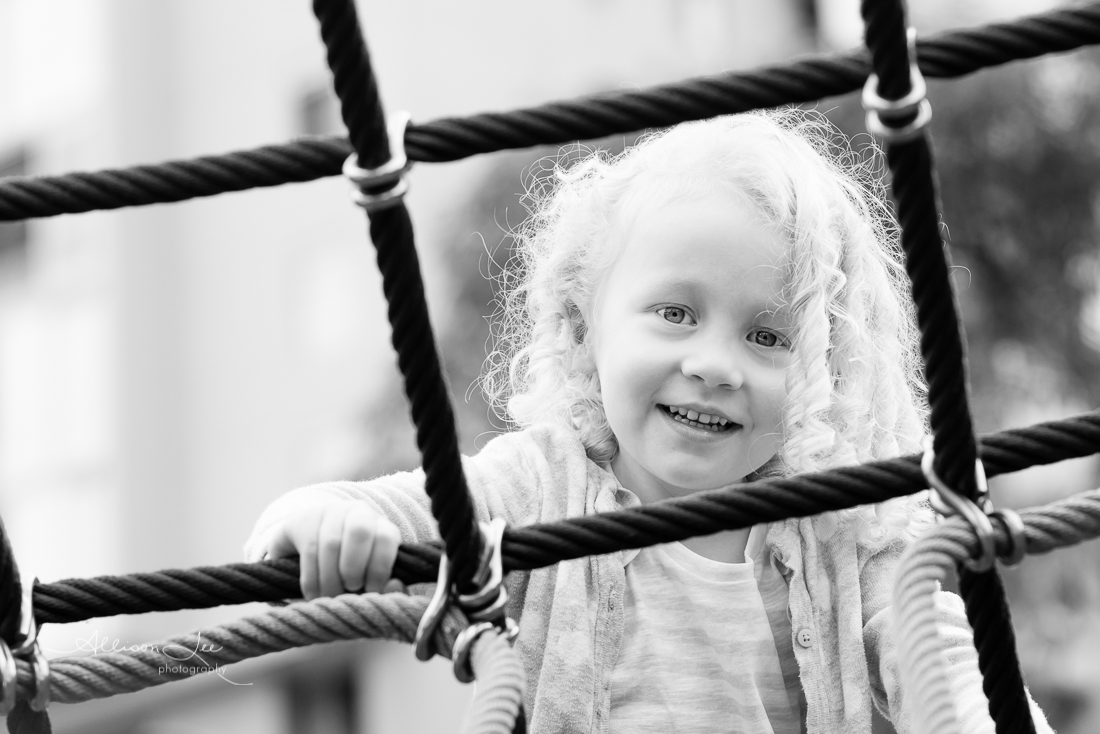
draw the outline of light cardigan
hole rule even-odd
[[[830,513],[810,518],[794,519],[768,524],[763,540],[789,584],[789,615],[806,707],[806,734],[871,734],[873,704],[891,721],[900,734],[911,731],[910,715],[900,689],[890,607],[891,586],[902,548],[897,543],[875,552],[857,542],[849,523]],[[608,733],[611,679],[625,629],[623,606],[627,552],[577,559],[509,577],[509,614],[521,622],[517,646],[527,674],[526,710],[532,732]],[[496,436],[476,457],[464,457],[463,464],[479,520],[501,517],[512,527],[622,509],[631,499],[611,472],[589,460],[582,445],[571,431],[550,424]],[[418,470],[361,482],[333,482],[295,490],[274,501],[262,514],[244,549],[249,560],[259,560],[266,548],[268,536],[283,519],[299,510],[340,500],[365,501],[396,524],[404,542],[417,543],[440,539],[425,492],[423,471]],[[963,732],[993,733],[969,627],[959,598],[940,592],[941,631]],[[1053,733],[1039,709],[1031,703],[1038,734]]]

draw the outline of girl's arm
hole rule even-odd
[[[293,490],[276,499],[261,513],[249,538],[245,544],[245,558],[251,562],[260,560],[268,549],[274,535],[295,516],[342,502],[361,502],[396,525],[404,542],[415,543],[437,540],[439,536],[424,489],[423,471],[403,472],[364,482],[343,481],[322,483]]]
[[[498,436],[474,457],[463,457],[463,466],[477,519],[482,521],[501,516],[510,525],[525,525],[542,519],[544,500],[558,482],[559,467],[584,468],[584,448],[557,429],[535,428]],[[402,542],[409,543],[436,541],[440,537],[424,486],[424,472],[419,469],[361,482],[330,482],[293,490],[277,499],[262,512],[245,547],[246,560],[256,561],[262,558],[271,538],[291,517],[336,503],[361,502],[397,526]]]

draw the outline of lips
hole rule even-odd
[[[692,427],[716,433],[721,433],[730,431],[741,426],[735,423],[724,417],[716,414],[702,412],[692,408],[669,405],[658,405],[661,409],[668,413],[673,420]]]

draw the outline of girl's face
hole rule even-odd
[[[660,203],[642,210],[627,235],[622,252],[606,274],[589,318],[592,351],[607,419],[620,447],[611,467],[619,480],[645,502],[735,484],[773,457],[781,444],[781,414],[786,396],[785,373],[789,358],[792,323],[781,297],[783,286],[782,261],[787,245],[740,197],[715,193],[696,199]]]

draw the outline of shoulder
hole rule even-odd
[[[565,507],[572,506],[579,501],[583,506],[596,467],[588,458],[583,445],[575,433],[567,428],[546,423],[495,436],[477,455],[467,460],[465,467],[472,490],[488,501],[490,514],[504,513],[510,523],[522,524],[549,520],[563,515]]]
[[[541,472],[548,468],[556,470],[577,467],[585,467],[589,461],[584,447],[576,433],[562,426],[550,423],[540,423],[524,429],[500,434],[491,439],[482,450],[469,460],[477,469],[491,469],[508,473],[514,470]]]

